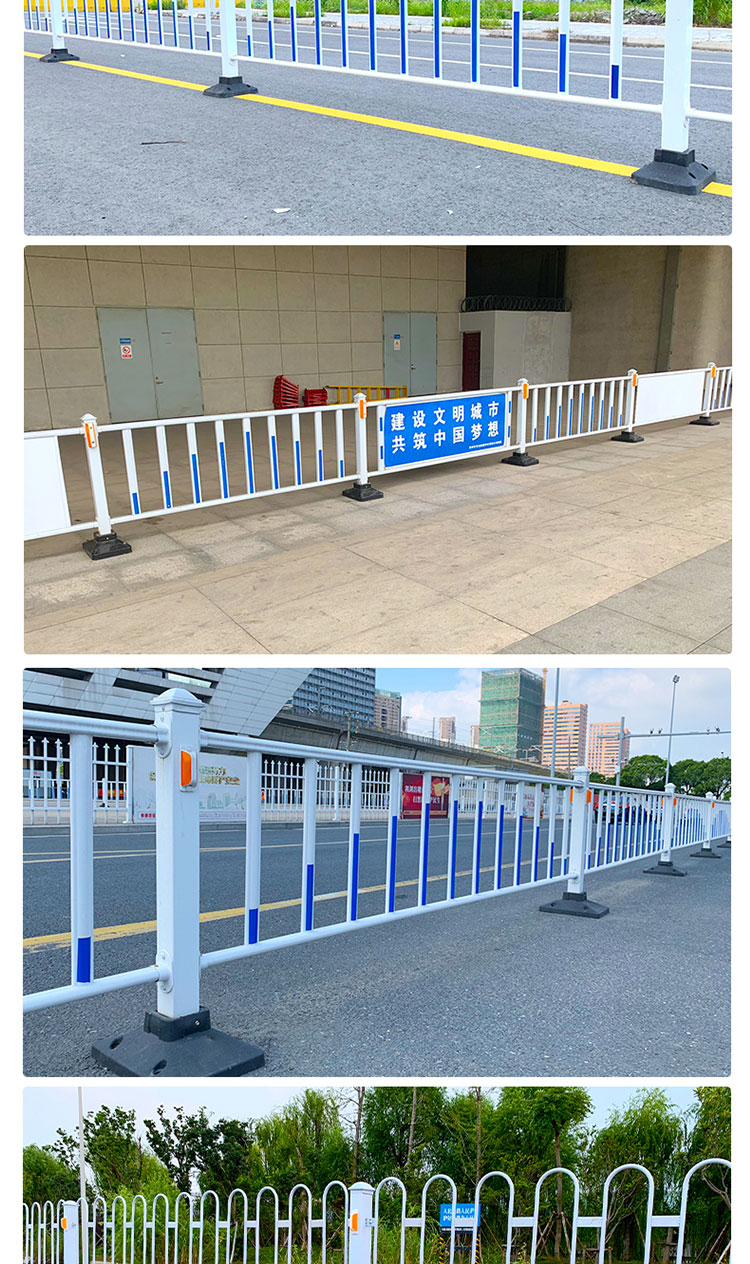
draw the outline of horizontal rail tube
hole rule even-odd
[[[143,984],[153,984],[169,978],[169,969],[152,965],[116,975],[99,978],[85,984],[74,984],[30,994],[23,997],[23,1012],[28,1013],[47,1008],[73,1002]]]

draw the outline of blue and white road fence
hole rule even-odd
[[[640,375],[634,369],[615,377],[537,384],[522,379],[514,386],[476,392],[367,402],[362,394],[351,404],[98,425],[90,413],[76,427],[25,433],[25,540],[92,531],[96,537],[109,535],[120,525],[143,519],[351,481],[361,487],[388,473],[495,454],[503,456],[554,443],[627,432],[657,422],[730,410],[732,401],[732,370],[711,365],[704,369]],[[88,484],[79,478],[83,450]]]
[[[200,974],[211,966],[399,919],[566,881],[568,892],[580,893],[589,874],[713,839],[719,811],[728,820],[729,805],[681,795],[681,815],[666,809],[664,792],[591,787],[585,767],[568,779],[495,769],[340,752],[200,730],[203,703],[179,687],[154,699],[154,724],[145,726],[54,712],[24,712],[24,729],[70,737],[70,883],[71,983],[25,996],[27,1012],[147,982],[156,983],[158,1013],[172,1019],[198,1012]],[[156,959],[128,972],[99,976],[95,972],[94,811],[91,790],[92,744],[96,739],[152,745],[155,751]],[[197,768],[200,752],[241,754],[246,761],[244,910],[235,944],[204,953],[200,947],[200,801]],[[261,908],[263,757],[294,759],[302,764],[302,850],[297,901],[299,930],[280,931],[273,909]],[[350,790],[339,817],[348,830],[346,890],[320,890],[326,870],[320,870],[319,767],[338,763]],[[364,767],[382,770],[388,780],[387,813],[374,838],[384,849],[384,884],[373,889],[361,883],[363,778]]]
[[[23,784],[22,805],[24,825],[63,824],[69,822],[71,795],[70,760],[69,749],[60,737],[56,739],[30,734],[23,744]],[[132,819],[128,750],[124,744],[103,742],[92,750],[91,783],[95,824],[121,823]]]
[[[340,1251],[344,1264],[375,1264],[393,1257],[395,1238],[397,1264],[402,1264],[417,1251],[420,1262],[426,1259],[434,1242],[441,1205],[448,1209],[449,1264],[453,1264],[456,1250],[458,1191],[453,1179],[438,1172],[423,1183],[418,1214],[407,1215],[407,1190],[400,1177],[385,1177],[375,1187],[364,1181],[331,1180],[319,1196],[299,1182],[286,1197],[267,1185],[252,1199],[240,1188],[225,1196],[210,1190],[197,1194],[180,1193],[173,1201],[161,1194],[148,1203],[144,1196],[23,1204],[23,1264],[79,1264],[80,1259],[109,1264],[134,1258],[168,1260],[186,1257],[193,1264],[213,1264],[220,1258],[258,1261],[262,1251],[269,1264],[284,1264],[296,1248],[307,1252],[308,1259]],[[718,1206],[722,1196],[715,1188],[719,1168],[731,1174],[731,1162],[721,1156],[702,1160],[685,1171],[673,1193],[657,1208],[656,1182],[650,1170],[638,1162],[624,1163],[607,1174],[594,1214],[582,1215],[583,1193],[578,1175],[568,1168],[550,1168],[539,1176],[525,1208],[511,1177],[502,1171],[490,1171],[480,1178],[468,1206],[475,1209],[499,1203],[506,1226],[496,1244],[502,1264],[511,1264],[520,1248],[535,1264],[560,1176],[563,1181],[570,1259],[574,1260],[583,1245],[598,1247],[600,1260],[605,1258],[613,1184],[626,1173],[640,1177],[639,1226],[644,1236],[643,1260],[651,1260],[654,1231],[675,1230],[673,1264],[685,1264],[696,1255],[690,1220],[696,1188],[704,1200],[707,1187],[700,1175],[712,1168],[714,1195]],[[460,1221],[460,1229],[472,1235],[470,1259],[477,1259],[478,1214]],[[381,1225],[389,1227],[387,1244],[382,1242]]]
[[[524,24],[521,0],[513,0],[506,62],[493,60],[499,43],[493,39],[491,56],[482,37],[480,0],[471,0],[467,34],[445,26],[442,0],[435,0],[430,42],[409,26],[407,0],[401,0],[398,27],[377,22],[376,0],[369,0],[365,33],[355,42],[347,0],[341,0],[338,30],[324,25],[320,0],[314,0],[313,18],[300,18],[292,0],[289,19],[277,19],[271,0],[255,7],[249,0],[239,9],[232,0],[178,5],[177,0],[159,0],[154,9],[144,0],[93,0],[24,0],[24,23],[28,32],[52,37],[52,49],[64,50],[69,37],[149,48],[221,55],[221,79],[240,77],[240,62],[289,65],[529,97],[544,101],[567,102],[650,113],[661,118],[661,149],[682,152],[689,150],[689,125],[691,117],[731,123],[731,113],[693,108],[691,101],[693,0],[667,0],[661,101],[643,101],[637,84],[629,93],[623,58],[623,0],[612,0],[608,69],[601,96],[570,91],[571,79],[587,84],[591,75],[571,69],[570,0],[559,0],[556,65],[549,65],[550,90],[529,86],[529,77],[539,84],[539,66],[524,66]],[[443,46],[446,36],[451,40],[447,57]]]

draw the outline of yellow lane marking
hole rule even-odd
[[[387,129],[417,134],[568,166],[607,173],[629,178],[638,168],[593,158],[552,150],[400,120],[256,94],[239,96],[235,99],[376,126]],[[207,86],[143,73],[78,61],[59,63],[69,67],[92,70],[122,77],[203,92]],[[732,197],[732,186],[712,182],[705,191],[720,196]],[[41,54],[25,52],[26,56],[38,58]]]
[[[154,921],[117,925],[95,929],[93,935],[94,941],[99,942],[155,932],[158,924]],[[66,948],[70,946],[70,932],[62,932],[23,939],[23,948],[31,952],[52,948]],[[242,908],[200,913],[200,923],[244,917],[247,911]],[[260,906],[260,911],[265,912],[301,906],[301,899],[295,899],[267,903]],[[314,898],[315,903],[347,898],[348,891],[317,894]],[[385,884],[359,888],[359,895],[385,891]],[[396,888],[417,886],[418,878],[396,882]],[[448,874],[428,876],[428,882],[446,882]],[[480,868],[481,873],[494,872],[494,865]],[[456,877],[471,876],[471,870],[457,872]],[[502,868],[513,868],[512,864],[508,863]]]

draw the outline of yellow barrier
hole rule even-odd
[[[408,397],[408,389],[405,385],[400,387],[368,386],[328,385],[326,388],[329,393],[335,391],[336,397],[335,403],[351,403],[356,395],[360,393],[365,394],[367,401],[378,401],[383,399]]]

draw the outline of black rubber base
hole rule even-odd
[[[704,858],[721,859],[713,849],[704,849],[702,848],[690,854],[697,858]]]
[[[502,458],[502,463],[523,467],[533,466],[539,463],[539,459],[526,452],[522,453],[518,451],[507,457]]]
[[[689,424],[693,425],[708,426],[716,426],[720,424],[720,420],[714,418],[709,415],[702,415],[697,418],[690,421]]]
[[[264,1066],[264,1053],[258,1047],[212,1028],[208,1009],[202,1009],[195,1014],[176,1019],[170,1019],[153,1012],[146,1012],[143,1028],[127,1032],[108,1040],[96,1042],[91,1049],[95,1061],[116,1075],[127,1077],[190,1077],[194,1076],[217,1077],[238,1077]]]
[[[539,906],[539,911],[569,915],[579,917],[598,919],[609,913],[609,907],[588,900],[584,892],[579,894],[564,892],[562,898],[555,900],[550,903]]]
[[[370,501],[383,498],[383,492],[375,488],[369,482],[365,484],[356,483],[350,488],[345,489],[341,492],[343,496],[360,502]]]
[[[627,443],[638,443],[644,441],[644,436],[638,434],[634,431],[629,431],[625,430],[611,436],[611,440]]]
[[[93,560],[99,560],[132,553],[132,547],[125,541],[118,537],[116,531],[105,535],[96,534],[91,540],[87,540],[82,543],[83,550]]]
[[[716,845],[718,849],[731,849],[731,839],[728,839]]]
[[[70,52],[66,48],[61,49],[53,49],[47,54],[38,59],[40,62],[49,63],[54,63],[68,61],[76,61],[81,59]]]
[[[667,876],[671,876],[682,877],[687,876],[686,871],[677,869],[672,861],[666,862],[659,861],[654,865],[642,871],[647,874],[659,874]]]
[[[687,195],[697,195],[715,178],[716,171],[695,160],[695,150],[677,151],[655,149],[654,160],[632,174],[631,178],[634,183]]]
[[[218,83],[204,90],[204,94],[212,97],[225,98],[258,93],[258,89],[245,83],[241,76],[228,78],[221,76]]]

